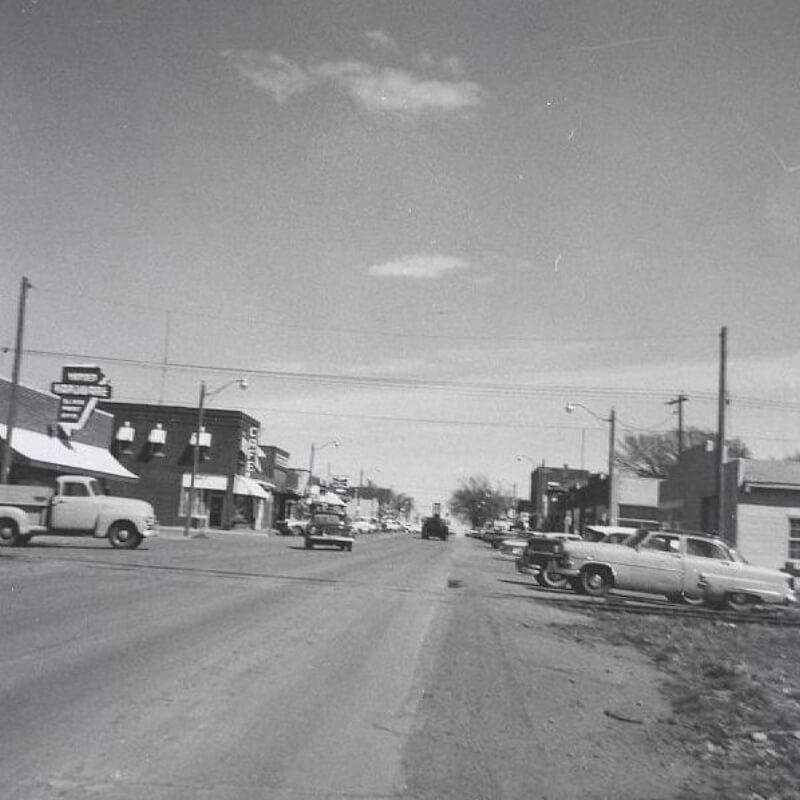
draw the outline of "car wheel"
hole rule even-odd
[[[566,588],[568,579],[567,577],[559,574],[553,570],[553,562],[547,562],[541,566],[536,576],[537,581],[542,587],[557,589]]]
[[[737,612],[747,611],[754,603],[754,598],[749,595],[739,592],[732,592],[725,595],[722,605],[726,609]]]
[[[115,523],[109,530],[108,537],[110,545],[116,549],[135,549],[140,543],[142,537],[133,525],[129,523]]]
[[[17,524],[13,519],[5,518],[0,520],[0,546],[17,546],[22,543]]]
[[[299,536],[303,535],[303,529],[299,527],[295,527],[291,528],[291,535],[295,536]]]
[[[705,605],[706,601],[705,597],[701,596],[700,597],[688,595],[684,593],[675,593],[667,595],[667,599],[671,602],[696,607]]]
[[[305,545],[305,549],[313,549],[313,543],[310,539],[306,538],[304,543]]]
[[[603,596],[607,594],[611,588],[612,582],[610,575],[606,570],[596,567],[588,567],[581,572],[580,581],[582,592],[591,596]]]

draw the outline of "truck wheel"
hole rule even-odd
[[[580,576],[580,584],[583,593],[592,596],[603,596],[608,593],[612,585],[612,580],[609,574],[606,570],[595,567],[589,567],[584,569]]]
[[[13,519],[4,518],[0,520],[0,546],[17,546],[22,543],[17,524]]]
[[[546,562],[540,566],[538,573],[537,571],[536,579],[540,586],[547,588],[556,589],[566,588],[567,584],[567,577],[559,574],[554,571],[552,562]]]
[[[141,542],[142,537],[133,525],[129,523],[115,523],[109,530],[108,538],[111,546],[116,549],[135,549]]]

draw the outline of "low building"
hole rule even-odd
[[[588,470],[571,468],[567,465],[560,467],[550,467],[543,463],[531,472],[530,479],[530,493],[529,510],[531,527],[536,530],[563,530],[563,516],[559,514],[560,502],[572,486],[587,481],[590,475]]]
[[[12,451],[9,479],[10,483],[50,485],[58,475],[67,474],[91,475],[104,481],[123,482],[136,482],[137,475],[123,466],[111,453],[108,446],[112,436],[114,420],[111,414],[96,410],[90,414],[82,428],[73,430],[58,423],[60,400],[56,396],[18,383],[16,391],[15,424],[11,435]],[[8,439],[7,422],[11,393],[11,382],[0,378],[0,438],[4,449]],[[127,489],[128,496],[143,498],[139,488],[135,486]]]
[[[99,407],[113,415],[113,434],[110,438],[114,455],[126,468],[139,476],[139,495],[152,502],[161,525],[185,525],[188,511],[195,440],[199,448],[199,457],[195,480],[195,503],[193,524],[222,529],[244,527],[256,530],[268,530],[273,522],[274,484],[266,478],[264,453],[259,443],[260,422],[241,411],[211,408],[205,410],[203,428],[197,432],[198,410],[191,407],[103,401]]]
[[[671,468],[661,486],[659,502],[665,525],[674,528],[720,534],[751,563],[772,568],[783,568],[789,563],[793,569],[800,568],[800,463],[791,461],[743,459],[734,459],[723,464],[723,526],[717,524],[717,460],[713,448],[700,446],[686,450]]]
[[[585,479],[574,484],[560,497],[555,513],[558,528],[582,533],[588,524],[609,524],[609,488],[608,475],[604,473],[592,473]],[[616,473],[617,524],[624,527],[639,528],[656,528],[660,526],[659,493],[660,479]]]

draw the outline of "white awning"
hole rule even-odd
[[[234,475],[233,493],[237,495],[244,495],[267,499],[268,495],[264,488],[255,479],[239,475]],[[228,476],[223,475],[197,474],[195,478],[195,488],[199,490],[219,491],[226,492],[228,485]],[[191,486],[191,473],[182,473],[182,485],[185,489]]]
[[[247,495],[263,499],[267,499],[268,495],[262,486],[254,479],[236,474],[234,482],[234,494]]]
[[[65,440],[57,436],[52,436],[14,426],[12,440],[12,449],[35,465],[47,468],[56,468],[94,476],[122,480],[138,480],[139,476],[126,469],[107,449],[70,440]],[[0,423],[0,438],[7,439],[7,426]]]
[[[326,505],[339,506],[346,506],[345,502],[336,494],[331,492],[320,493],[319,497],[313,498],[312,502]]]

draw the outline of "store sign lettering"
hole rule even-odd
[[[83,428],[96,405],[98,399],[111,399],[111,386],[100,368],[93,365],[84,365],[80,366],[63,366],[61,381],[51,383],[51,392],[60,398],[58,421],[68,430],[78,430]]]

